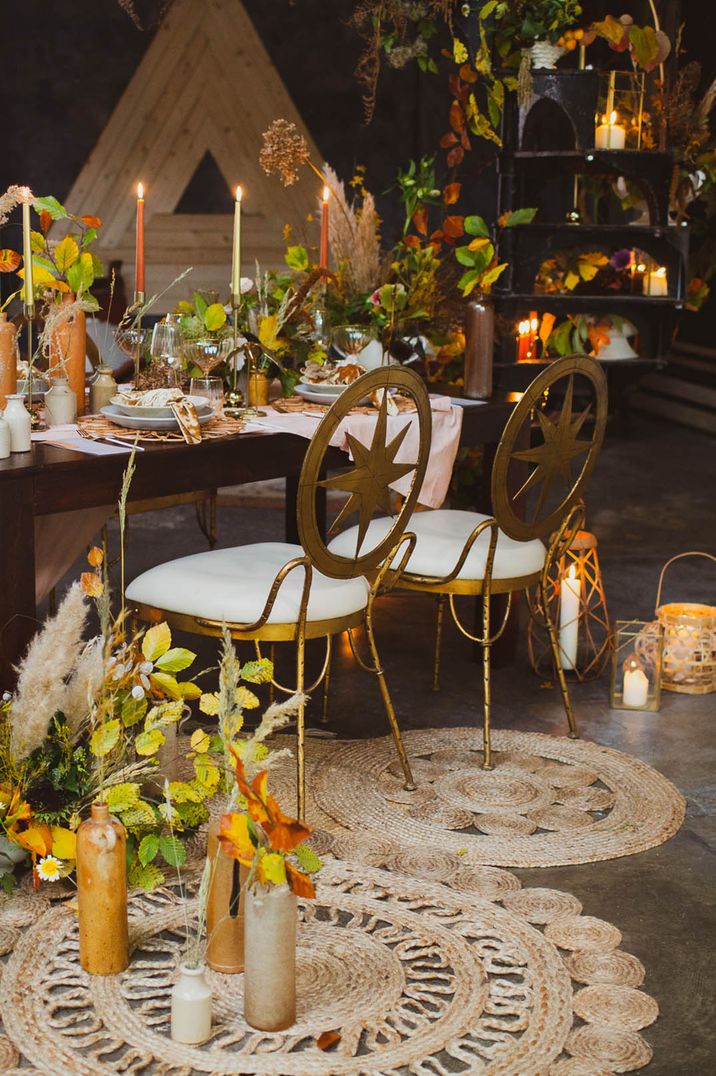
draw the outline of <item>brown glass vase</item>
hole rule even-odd
[[[17,328],[12,322],[8,321],[7,314],[3,311],[0,315],[0,411],[4,409],[7,403],[7,396],[17,392]]]
[[[207,855],[211,865],[211,877],[207,901],[206,921],[207,939],[207,963],[213,970],[226,974],[236,974],[244,971],[244,929],[245,881],[248,871],[222,850],[218,836],[218,824],[214,823],[209,827],[208,836]]]
[[[83,968],[91,974],[104,976],[116,974],[126,969],[129,962],[126,865],[126,836],[124,826],[110,814],[107,804],[94,802],[91,809],[91,817],[82,823],[77,833],[77,881],[80,948],[80,962]]]
[[[78,416],[85,413],[86,323],[85,311],[78,310],[72,318],[65,321],[53,332],[50,341],[49,375],[51,380],[53,369],[59,369],[67,377],[71,390],[75,392],[77,399],[77,410]],[[67,306],[76,298],[71,294],[64,294],[62,302]]]
[[[472,399],[488,399],[492,394],[493,382],[494,340],[494,308],[489,298],[481,296],[468,302],[465,323],[465,352],[463,396]]]
[[[260,371],[250,371],[248,375],[247,384],[247,402],[249,406],[257,407],[266,406],[269,401],[270,379],[267,374]]]
[[[290,1027],[296,1021],[296,954],[297,908],[296,898],[287,885],[267,888],[249,889],[246,897],[245,938],[244,1016],[250,1026],[260,1030],[277,1031]]]

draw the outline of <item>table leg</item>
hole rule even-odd
[[[35,555],[32,477],[5,480],[2,485],[2,503],[0,507],[0,550],[2,554],[3,577],[0,589],[0,691],[11,689],[16,681],[13,666],[24,652],[37,627],[35,600]]]

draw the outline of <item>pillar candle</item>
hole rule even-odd
[[[575,669],[577,660],[578,646],[579,613],[581,594],[581,582],[576,573],[576,567],[573,563],[567,576],[563,577],[560,583],[560,617],[559,638],[560,662],[563,669]]]
[[[29,204],[23,202],[22,209],[23,233],[23,257],[24,279],[25,298],[24,303],[26,311],[34,308],[34,290],[31,241],[30,208]]]
[[[529,357],[531,337],[530,336],[530,324],[528,320],[522,320],[518,326],[517,351],[517,361],[520,362],[526,361]]]
[[[624,127],[617,122],[618,118],[615,110],[607,115],[604,115],[602,124],[597,127],[595,138],[595,148],[600,149],[624,150],[625,146],[626,131]]]
[[[240,300],[241,290],[241,221],[242,199],[242,189],[239,184],[236,189],[233,235],[231,293],[234,305]]]
[[[321,230],[320,245],[319,268],[323,269],[327,269],[328,265],[328,230],[329,226],[328,217],[328,204],[330,193],[328,186],[324,186],[322,198],[322,209]]]
[[[143,185],[140,181],[137,186],[136,236],[135,271],[135,294],[144,294],[145,288],[144,240],[144,190]]]
[[[623,696],[623,705],[631,707],[641,709],[647,705],[648,698],[649,682],[648,678],[636,660],[632,660],[624,671]]]
[[[649,272],[646,277],[646,294],[653,296],[664,297],[668,295],[668,288],[667,271],[665,267],[660,267]]]

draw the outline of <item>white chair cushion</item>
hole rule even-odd
[[[469,536],[478,525],[489,517],[473,512],[443,509],[413,513],[405,530],[417,534],[417,543],[406,570],[415,574],[440,578],[452,571]],[[499,531],[493,568],[493,578],[497,580],[525,577],[540,571],[544,564],[546,553],[543,543],[538,539],[523,542],[517,541]],[[471,580],[483,580],[491,532],[487,528],[474,544],[457,578]],[[360,553],[371,551],[386,536],[394,520],[384,517],[372,520]],[[353,527],[338,535],[329,545],[330,552],[347,557],[355,556],[357,527]]]
[[[304,555],[301,546],[279,543],[259,543],[197,554],[159,565],[142,574],[129,585],[126,592],[127,601],[146,604],[166,611],[240,624],[249,624],[257,620],[262,612],[277,573],[287,562]],[[314,570],[306,619],[316,621],[349,615],[366,608],[370,586],[363,576],[346,580],[330,578]],[[267,623],[295,623],[298,617],[302,590],[305,577],[303,567],[297,567],[284,579]]]

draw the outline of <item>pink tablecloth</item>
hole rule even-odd
[[[432,435],[427,469],[418,502],[430,508],[439,508],[446,497],[460,440],[463,412],[461,408],[452,405],[448,396],[432,396],[430,400],[432,416]],[[266,417],[252,422],[252,428],[259,427],[267,431],[286,432],[311,439],[323,415],[311,412],[297,412],[285,414],[270,409]],[[348,432],[365,446],[371,444],[378,412],[371,414],[349,414],[336,428],[330,444],[348,453]],[[419,437],[417,416],[414,411],[388,417],[387,440],[391,440],[407,425],[408,431],[396,456],[396,462],[414,462],[417,456]],[[404,496],[409,491],[412,475],[408,474],[391,487]]]

